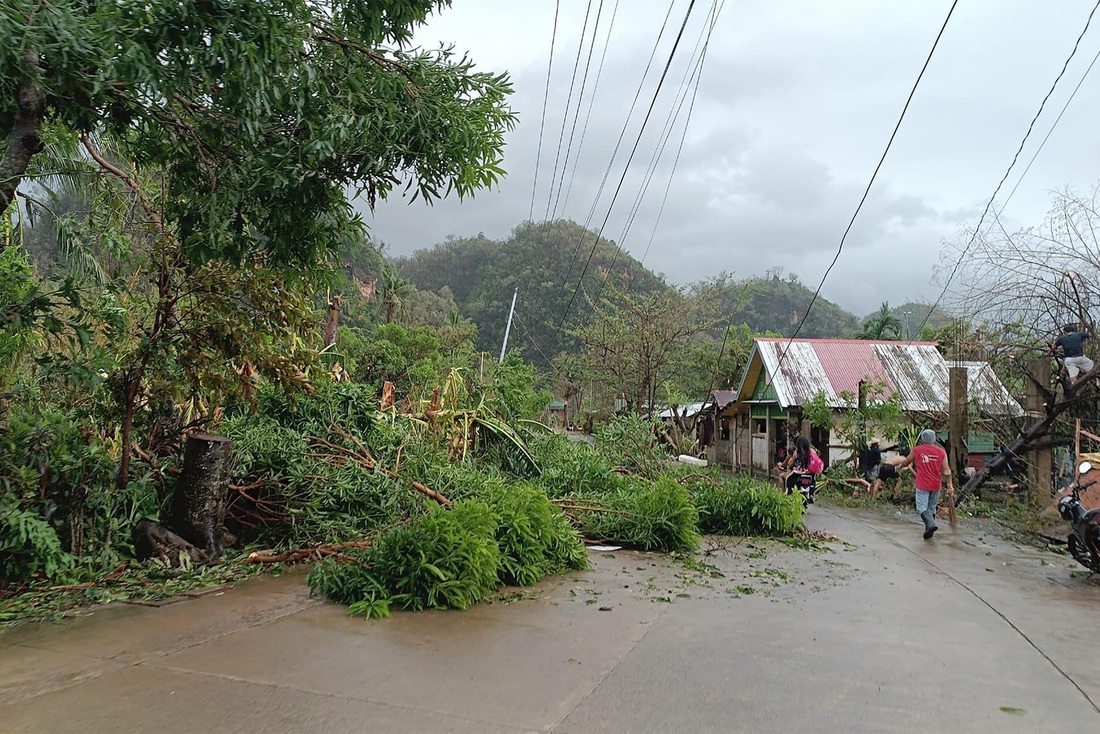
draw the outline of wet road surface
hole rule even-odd
[[[1069,560],[967,529],[923,541],[914,517],[814,507],[806,525],[837,539],[808,549],[754,539],[708,539],[695,563],[633,552],[591,553],[594,570],[554,578],[531,590],[504,590],[493,603],[462,612],[404,614],[378,621],[348,618],[342,609],[308,597],[301,573],[258,579],[229,590],[157,608],[119,605],[58,625],[27,625],[0,634],[0,731],[83,732],[325,731],[618,732],[719,731],[784,732],[1055,732],[1100,730],[1100,584],[1072,572]]]

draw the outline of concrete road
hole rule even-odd
[[[341,608],[308,598],[301,574],[259,579],[226,591],[157,608],[117,606],[55,626],[25,626],[0,634],[0,731],[78,732],[443,732],[678,732],[1056,732],[1100,730],[1100,584],[1071,573],[1068,560],[966,529],[925,542],[912,518],[814,508],[807,525],[838,538],[815,549],[757,540],[708,540],[700,564],[631,552],[592,553],[594,571],[556,578],[532,590],[504,590],[494,603],[465,612],[402,614],[381,622],[348,618]]]

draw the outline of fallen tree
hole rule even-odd
[[[972,477],[956,492],[954,505],[958,505],[983,485],[992,474],[1004,467],[1014,457],[1038,447],[1039,440],[1048,435],[1055,420],[1063,413],[1080,400],[1082,390],[1100,374],[1100,364],[1084,375],[1064,391],[1062,400],[1056,401],[1048,401],[1045,406],[1044,417],[1036,421],[1023,431],[996,456]]]

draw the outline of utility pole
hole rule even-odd
[[[516,301],[518,294],[518,286],[514,292],[512,301],[501,350],[499,362],[502,363],[505,356],[510,330],[515,308]]]
[[[1051,382],[1051,366],[1049,358],[1041,357],[1029,361],[1027,367],[1031,377],[1027,386],[1027,409],[1030,417],[1042,417],[1046,411]],[[1033,449],[1029,458],[1028,469],[1029,494],[1033,502],[1037,505],[1049,497],[1053,472],[1052,451],[1048,448]]]
[[[963,472],[968,463],[967,439],[968,435],[968,371],[966,367],[952,366],[949,370],[949,465],[960,487],[965,480],[957,478],[964,476]]]
[[[910,330],[910,322],[909,317],[912,312],[908,310],[904,311],[905,316],[906,334],[906,340],[911,339]]]

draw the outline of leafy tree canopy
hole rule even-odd
[[[875,340],[897,340],[902,338],[904,326],[902,321],[893,315],[888,302],[884,302],[876,312],[864,320],[862,328],[858,336],[862,339]]]
[[[790,272],[784,277],[782,268],[774,268],[762,277],[751,278],[736,286],[740,290],[744,290],[743,322],[756,332],[775,332],[787,337],[793,335],[809,308],[814,294],[813,290],[801,282],[796,274]],[[819,296],[798,333],[800,338],[826,338],[854,336],[860,326],[857,318],[845,309]]]
[[[7,208],[41,148],[45,126],[54,125],[74,136],[109,132],[137,168],[160,171],[162,217],[192,260],[240,259],[258,249],[285,263],[309,262],[359,224],[345,196],[349,188],[373,202],[404,179],[415,196],[432,199],[453,191],[462,197],[498,180],[504,135],[515,121],[505,101],[512,90],[507,76],[474,71],[472,62],[447,48],[428,51],[410,48],[411,33],[429,14],[450,4],[448,0],[141,0],[9,0],[0,7],[0,126],[8,141],[0,166],[0,211]]]

